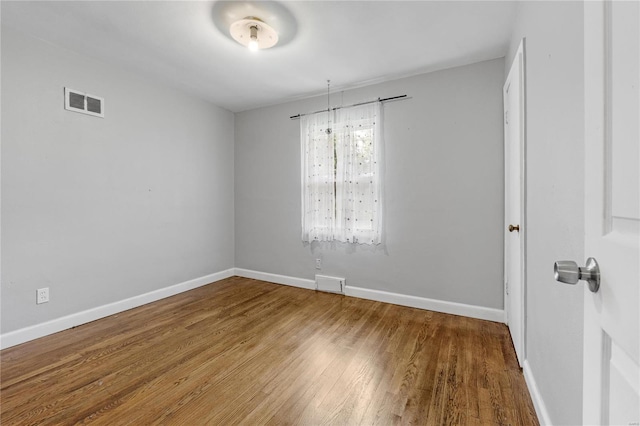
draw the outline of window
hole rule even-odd
[[[380,102],[301,117],[302,163],[302,240],[306,242],[319,241],[335,241],[365,244],[379,244],[381,240],[381,186],[380,165],[382,145],[381,138]]]

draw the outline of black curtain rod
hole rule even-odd
[[[384,102],[393,100],[397,100],[407,98],[407,95],[402,95],[398,96],[392,97],[382,99],[380,98],[370,101],[358,103],[350,105],[331,108],[330,110],[336,110],[344,108],[359,106],[376,102]],[[327,110],[321,110],[310,113],[298,114],[290,117],[290,119],[297,119],[303,116],[312,115],[324,112],[327,112]]]

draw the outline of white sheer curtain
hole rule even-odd
[[[317,241],[335,241],[364,244],[379,244],[382,239],[381,178],[381,161],[382,143],[380,102],[329,112],[301,117],[302,163],[302,240],[306,242]],[[332,130],[329,135],[325,130],[330,126]]]
[[[335,229],[335,152],[332,134],[327,133],[329,113],[320,113],[301,117],[302,165],[302,240],[307,242],[316,241],[334,241]]]
[[[376,102],[370,104],[337,110],[334,129],[336,136],[336,154],[338,159],[336,167],[336,220],[337,240],[347,242],[365,244],[379,244],[381,240],[381,169],[381,104]]]

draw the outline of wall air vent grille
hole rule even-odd
[[[65,109],[71,111],[77,112],[90,115],[104,118],[104,98],[91,95],[72,89],[65,87]]]
[[[316,289],[320,291],[336,293],[344,294],[345,278],[328,276],[320,275],[316,275]]]
[[[93,98],[93,97],[87,95],[86,97],[87,111],[92,112],[97,114],[101,114],[102,108],[102,100],[97,98]]]

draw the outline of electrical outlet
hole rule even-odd
[[[316,261],[315,268],[319,270],[320,270],[322,266],[322,262],[321,258],[317,258]]]
[[[45,303],[49,302],[49,288],[40,288],[42,289],[37,289],[37,298],[36,303],[39,304]]]

